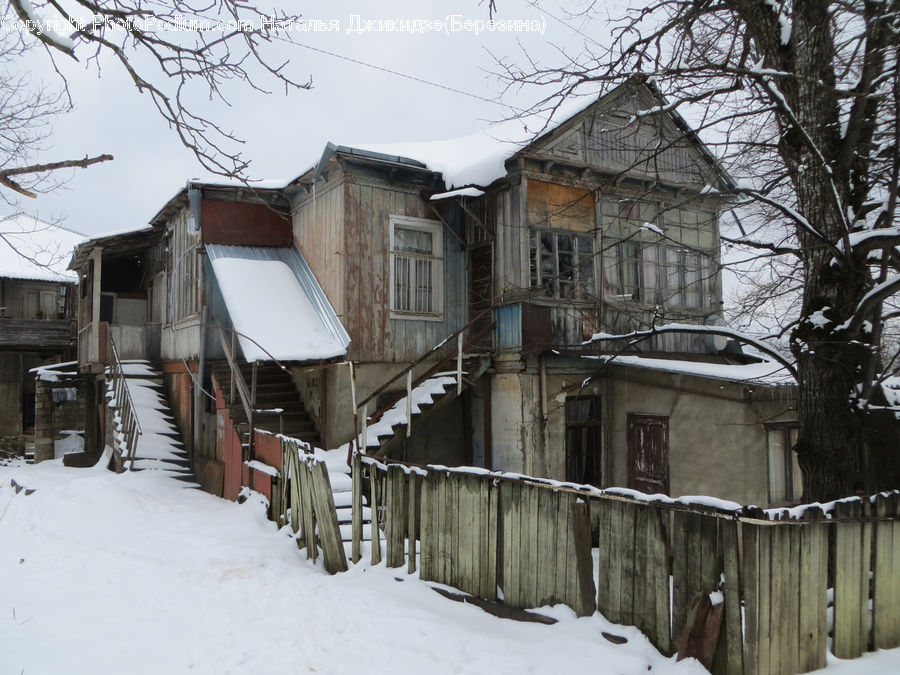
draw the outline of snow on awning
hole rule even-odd
[[[321,305],[301,283],[296,274],[285,261],[272,259],[253,259],[239,255],[241,247],[222,247],[217,247],[217,255],[211,255],[211,264],[231,320],[236,330],[245,359],[250,362],[276,359],[280,361],[313,361],[344,356],[349,339],[345,342],[323,315]],[[237,249],[238,256],[229,257],[226,249]]]
[[[430,197],[430,201],[434,201],[453,198],[456,197],[479,197],[483,195],[484,191],[475,187],[467,187],[436,194],[435,194]]]

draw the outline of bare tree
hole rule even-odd
[[[738,182],[730,197],[741,218],[756,224],[729,235],[725,241],[766,263],[766,277],[749,309],[766,310],[777,331],[787,336],[799,391],[800,434],[797,449],[806,500],[831,499],[859,491],[899,486],[900,464],[895,435],[870,433],[877,411],[891,408],[880,387],[897,362],[896,340],[885,338],[886,322],[899,314],[893,304],[900,287],[900,233],[897,198],[900,187],[900,0],[659,0],[638,4],[610,24],[603,15],[595,18],[612,37],[604,47],[590,37],[574,52],[561,49],[565,62],[558,67],[504,65],[510,86],[537,84],[551,88],[537,107],[552,108],[583,84],[611,86],[633,76],[649,78],[670,104],[640,113],[649,118],[678,109],[691,119]]]
[[[72,108],[67,82],[59,69],[58,59],[75,59],[99,70],[111,60],[125,70],[137,89],[148,96],[159,113],[205,169],[219,175],[242,178],[249,164],[239,151],[240,140],[231,130],[221,127],[207,112],[210,101],[227,104],[226,85],[235,81],[258,92],[266,92],[267,83],[288,89],[308,88],[311,83],[294,81],[286,71],[286,62],[274,59],[274,43],[291,39],[292,30],[301,24],[299,16],[277,13],[268,15],[252,4],[234,0],[208,2],[189,0],[8,0],[0,43],[0,181],[3,198],[11,204],[20,196],[33,197],[56,187],[63,178],[61,169],[82,168],[113,159],[110,154],[88,154],[80,158],[45,158],[53,117]],[[21,71],[23,54],[41,49],[59,80],[55,88]]]

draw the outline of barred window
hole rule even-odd
[[[443,312],[442,298],[443,259],[442,254],[442,235],[440,224],[430,220],[397,216],[392,216],[390,224],[391,270],[391,308],[395,318],[440,318]]]

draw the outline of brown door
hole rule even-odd
[[[628,487],[646,493],[669,493],[669,475],[668,452],[669,437],[668,430],[668,417],[633,414],[627,415],[628,472]]]

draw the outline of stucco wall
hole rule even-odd
[[[794,418],[790,390],[634,368],[561,373],[551,365],[541,377],[540,369],[532,365],[517,372],[498,372],[490,375],[492,469],[527,473],[565,481],[565,400],[575,396],[600,396],[601,413],[601,462],[603,486],[628,486],[627,414],[633,413],[668,417],[670,495],[703,494],[747,504],[767,504],[767,468],[766,423],[787,421]],[[500,364],[499,370],[513,370],[509,365]]]

